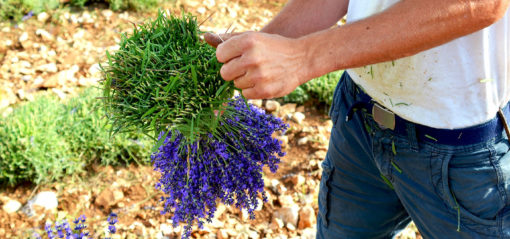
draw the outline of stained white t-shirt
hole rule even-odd
[[[410,121],[436,128],[450,129],[467,127],[481,124],[495,117],[499,108],[507,104],[510,98],[510,57],[510,20],[508,11],[505,16],[493,25],[479,31],[452,41],[445,44],[414,55],[396,60],[348,70],[351,78],[369,94],[372,98],[401,117]],[[351,0],[348,8],[347,22],[353,22],[367,17],[382,11],[400,0]]]

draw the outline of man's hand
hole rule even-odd
[[[306,51],[302,45],[298,44],[298,40],[271,34],[255,32],[246,32],[233,35],[227,34],[219,36],[207,33],[204,37],[207,42],[213,46],[217,46],[216,56],[219,62],[225,63],[222,67],[220,73],[224,80],[233,81],[235,86],[240,89],[245,97],[251,99],[263,99],[281,97],[291,92],[298,86],[307,81]]]

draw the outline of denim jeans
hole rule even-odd
[[[358,110],[350,121],[345,120],[349,107],[356,101],[357,89],[348,75],[344,74],[336,89],[330,115],[334,123],[327,155],[322,165],[323,169],[319,195],[319,209],[317,223],[317,238],[345,238],[349,239],[364,238],[392,238],[413,219],[423,238],[510,238],[510,145],[504,132],[485,142],[468,145],[454,146],[418,141],[411,131],[408,135],[397,135],[389,129],[381,129],[366,111]]]

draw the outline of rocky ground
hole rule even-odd
[[[65,9],[40,14],[18,24],[0,22],[0,114],[8,114],[17,103],[32,100],[39,91],[50,91],[64,99],[73,95],[83,87],[96,85],[101,76],[98,63],[104,59],[106,50],[115,51],[120,38],[120,33],[131,31],[132,27],[156,13],[112,12],[100,4],[84,10],[77,11]],[[89,231],[96,233],[94,238],[105,236],[106,218],[109,212],[113,210],[119,214],[118,232],[112,238],[178,238],[182,228],[172,228],[169,215],[160,215],[161,206],[159,199],[164,195],[153,187],[159,176],[150,166],[132,166],[126,167],[96,167],[85,177],[72,177],[50,185],[24,185],[14,188],[0,188],[0,238],[28,238],[35,231],[42,232],[45,222],[65,218],[73,218],[86,214]],[[284,142],[287,152],[276,175],[266,171],[265,183],[269,201],[257,210],[255,220],[248,219],[247,213],[231,207],[219,206],[215,219],[202,230],[193,232],[193,238],[314,238],[317,209],[317,197],[321,173],[320,163],[326,153],[332,123],[324,113],[325,109],[314,105],[300,106],[293,104],[280,105],[274,101],[253,101],[253,103],[282,118],[291,126],[287,134],[278,136]],[[218,32],[256,30],[269,21],[283,5],[285,1],[245,1],[210,0],[202,1],[179,0],[162,6],[173,13],[180,14],[180,9],[191,12],[203,21],[202,30]],[[421,238],[413,227],[408,227],[398,238]]]

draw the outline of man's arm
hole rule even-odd
[[[329,28],[339,21],[347,12],[349,0],[293,0],[286,4],[285,6],[279,14],[267,25],[260,31],[262,32],[276,34],[287,37],[294,38],[306,35],[311,33]]]
[[[276,17],[269,22],[260,32],[280,35],[285,37],[294,38],[300,37],[308,34],[329,28],[339,21],[346,14],[348,6],[349,0],[291,0],[279,13]],[[205,33],[204,36],[205,41],[209,43],[211,46],[216,47],[223,42],[234,36],[238,35],[243,33],[221,34],[221,38],[218,34]]]
[[[222,77],[226,80],[234,80],[235,85],[242,90],[246,98],[266,98],[279,97],[289,93],[299,85],[313,78],[335,70],[350,68],[397,59],[417,53],[479,30],[494,23],[505,14],[510,0],[402,0],[383,12],[362,20],[336,28],[324,30],[295,39],[264,33],[248,33],[235,36],[219,45],[216,53],[219,61],[225,63],[221,70]]]
[[[307,68],[311,70],[309,77],[316,77],[334,70],[352,68],[393,60],[412,55],[448,42],[455,39],[482,29],[494,23],[505,15],[510,0],[403,0],[381,13],[363,20],[346,25],[336,29],[323,31],[300,38],[299,44],[305,45],[307,50]]]

